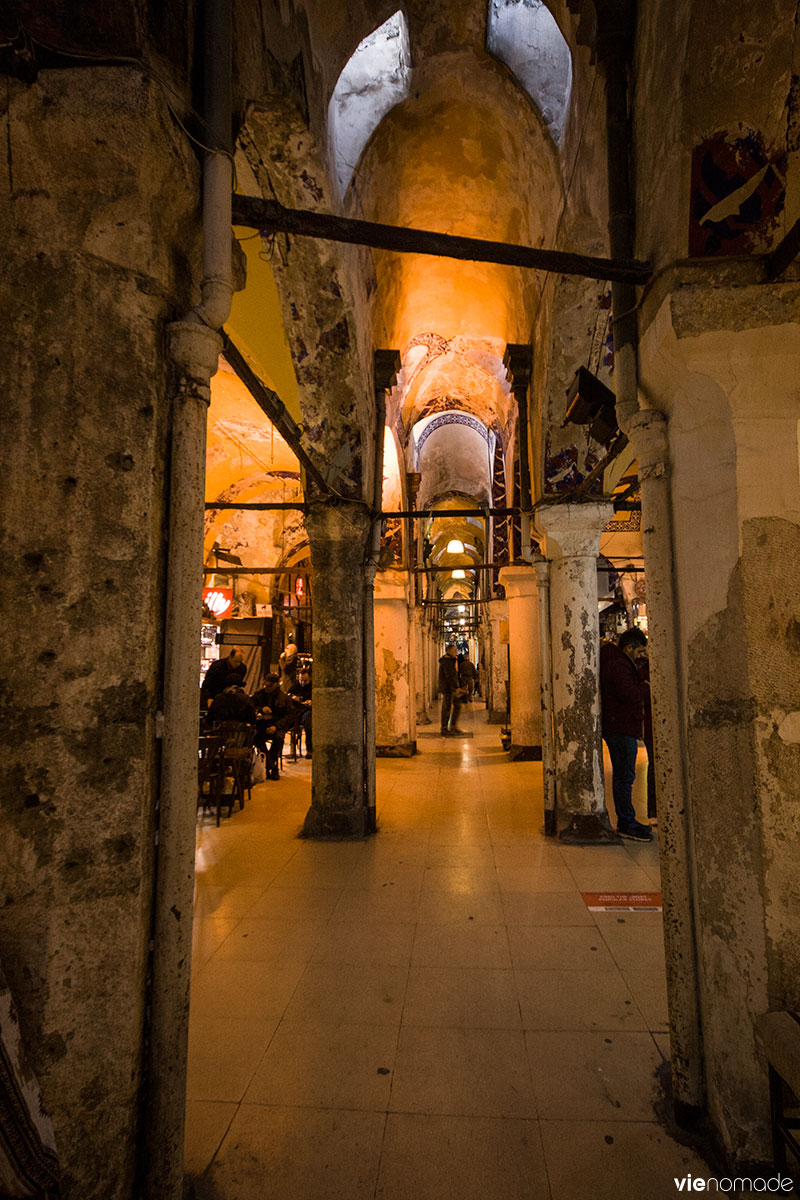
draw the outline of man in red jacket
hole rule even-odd
[[[612,789],[617,818],[617,831],[621,836],[633,841],[648,842],[652,840],[651,829],[637,821],[632,799],[638,743],[643,731],[643,691],[635,660],[646,651],[647,639],[640,629],[633,628],[625,631],[616,643],[603,643],[600,650],[600,685],[602,712],[602,735],[608,747],[612,765]]]

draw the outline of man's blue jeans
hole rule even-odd
[[[637,737],[615,733],[608,733],[603,735],[609,750],[612,767],[612,784],[613,798],[617,816],[617,824],[619,828],[629,827],[637,821],[632,800],[632,789],[635,778],[635,772],[638,744]]]

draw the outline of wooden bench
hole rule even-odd
[[[768,1061],[772,1140],[775,1166],[781,1171],[787,1170],[787,1149],[800,1166],[800,1143],[796,1135],[800,1128],[800,1117],[797,1112],[800,1107],[800,1014],[789,1011],[773,1011],[765,1014],[756,1021],[756,1030]],[[787,1098],[793,1113],[787,1114]]]

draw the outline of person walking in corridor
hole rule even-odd
[[[652,841],[651,829],[637,821],[632,799],[638,744],[643,732],[643,689],[635,662],[645,651],[648,642],[642,631],[633,627],[624,632],[617,643],[602,643],[600,650],[600,684],[602,715],[602,736],[608,747],[612,765],[612,789],[617,818],[617,831],[622,837],[639,842]]]
[[[441,736],[461,736],[465,732],[458,728],[458,720],[463,692],[460,686],[458,670],[458,649],[454,643],[446,648],[445,654],[439,660],[438,688],[442,698],[441,709]]]

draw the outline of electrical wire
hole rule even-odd
[[[132,65],[138,67],[163,89],[165,95],[167,106],[174,119],[189,140],[207,153],[224,155],[234,164],[234,157],[231,152],[220,147],[213,147],[206,144],[189,131],[173,105],[177,102],[202,125],[205,130],[213,135],[214,131],[202,115],[189,104],[172,83],[144,59],[134,56],[100,54],[83,50],[69,49],[46,42],[21,26],[20,31],[28,37],[31,43],[49,52],[63,57],[111,65]]]

